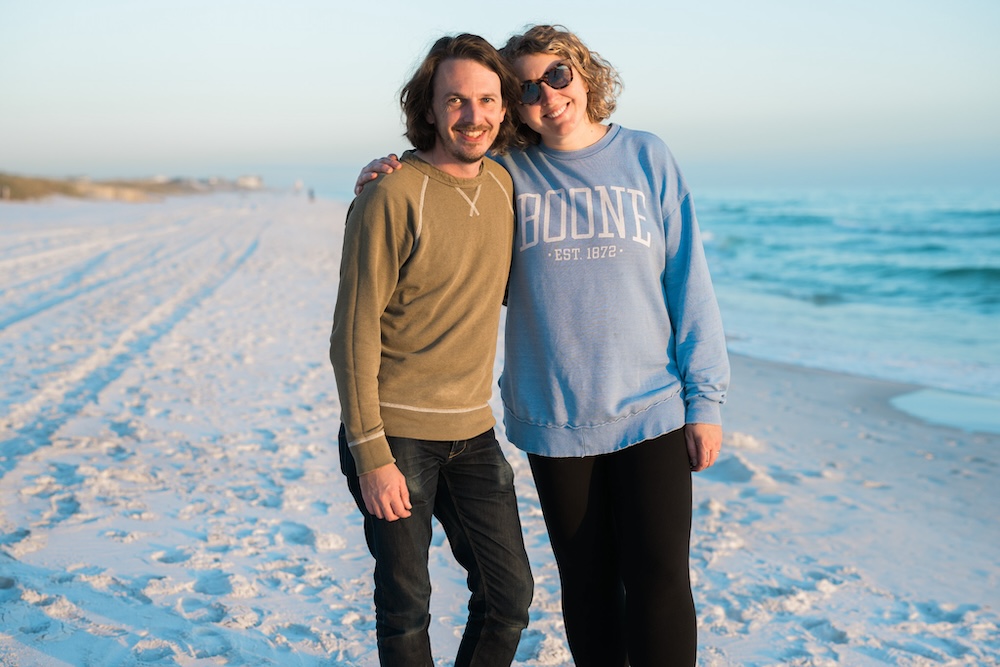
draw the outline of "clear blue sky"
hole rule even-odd
[[[620,69],[626,87],[613,121],[659,134],[671,146],[694,185],[1000,184],[1000,3],[995,0],[847,0],[825,3],[796,0],[718,0],[546,3],[509,0],[503,3],[311,0],[0,0],[0,170],[26,174],[117,176],[264,173],[273,183],[301,173],[318,179],[355,171],[372,157],[405,148],[397,100],[399,87],[436,37],[459,31],[475,32],[498,44],[528,23],[549,22],[565,24]]]

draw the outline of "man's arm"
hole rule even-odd
[[[382,188],[374,188],[352,204],[346,223],[338,294],[330,343],[330,357],[336,375],[343,419],[351,454],[355,461],[366,509],[375,517],[393,520],[409,516],[410,501],[405,479],[397,467],[385,434],[379,404],[378,374],[381,363],[381,318],[397,284],[401,259],[398,249],[406,244],[405,224],[399,225],[399,214],[393,215],[393,204]]]

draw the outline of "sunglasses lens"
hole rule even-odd
[[[529,105],[534,104],[539,101],[541,94],[540,82],[526,82],[522,84],[522,91],[521,100],[522,104]]]
[[[572,69],[567,65],[562,64],[550,71],[546,77],[546,81],[551,88],[556,89],[561,89],[567,87],[572,81]]]
[[[568,65],[564,64],[560,64],[544,73],[543,77],[536,81],[526,81],[521,84],[522,93],[521,98],[521,103],[525,105],[531,105],[537,103],[541,97],[541,83],[543,82],[553,90],[557,90],[565,88],[573,81],[573,75],[572,68]]]

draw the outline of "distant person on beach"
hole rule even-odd
[[[729,363],[721,320],[704,253],[690,192],[667,146],[654,135],[604,123],[614,110],[621,82],[613,67],[562,26],[539,25],[511,38],[501,50],[521,82],[517,150],[493,156],[514,178],[518,226],[509,281],[503,374],[500,380],[508,439],[527,453],[561,579],[566,634],[577,667],[695,665],[697,648],[696,619],[689,574],[692,497],[691,473],[714,465],[722,445],[721,410],[729,384]],[[379,172],[393,173],[401,164],[390,156],[367,166],[357,181],[360,188]]]
[[[526,623],[534,587],[516,505],[513,473],[496,440],[490,402],[499,318],[511,258],[514,223],[512,179],[499,164],[483,158],[489,149],[502,152],[517,131],[506,109],[517,101],[517,82],[496,49],[480,37],[465,34],[438,40],[401,93],[408,138],[416,148],[401,157],[408,168],[380,179],[354,200],[348,214],[330,349],[342,410],[339,457],[351,491],[364,517],[366,540],[375,561],[376,634],[382,666],[433,666],[428,632],[431,585],[427,568],[433,516],[443,525],[456,560],[468,571],[469,615],[455,666],[510,666]]]

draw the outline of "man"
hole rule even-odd
[[[379,656],[382,665],[433,666],[428,634],[430,586],[427,562],[434,515],[442,523],[457,561],[467,570],[470,591],[469,616],[455,663],[456,667],[510,665],[527,622],[533,587],[514,496],[513,474],[496,441],[490,400],[499,315],[511,258],[513,233],[512,182],[505,170],[484,157],[488,149],[503,150],[515,132],[507,107],[518,96],[518,84],[495,49],[479,36],[463,35],[439,39],[401,93],[408,138],[416,148],[401,158],[410,167],[382,177],[354,201],[348,215],[330,352],[342,407],[341,462],[352,493],[365,518],[366,539],[375,561],[375,605]]]

